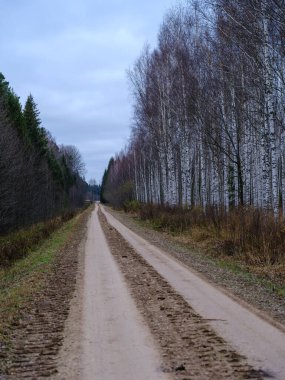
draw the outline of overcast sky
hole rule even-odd
[[[87,166],[86,179],[94,178],[99,182],[110,157],[124,147],[128,140],[131,115],[131,98],[129,94],[126,72],[138,57],[145,43],[155,46],[157,34],[164,15],[179,0],[0,0],[1,19],[0,26],[0,69],[14,90],[20,97],[23,105],[29,93],[33,95],[41,113],[42,125],[52,133],[58,144],[77,145]]]

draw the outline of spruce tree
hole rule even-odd
[[[0,71],[0,96],[7,95],[9,88],[9,82],[6,81],[4,76]]]
[[[26,136],[25,124],[23,115],[22,108],[19,97],[16,95],[12,89],[9,89],[7,96],[7,109],[8,117],[14,128],[16,129],[20,136],[25,138]]]
[[[25,127],[27,131],[30,140],[32,144],[41,154],[45,154],[47,151],[47,140],[45,130],[41,126],[41,121],[39,115],[40,114],[32,95],[30,94],[27,99],[24,109],[23,115],[24,117]]]
[[[24,125],[24,121],[21,103],[20,104],[20,99],[9,85],[9,82],[7,81],[2,73],[0,73],[0,96],[2,101],[1,104],[1,110],[7,119],[7,121],[12,127],[16,129],[19,135],[23,136],[25,127]]]

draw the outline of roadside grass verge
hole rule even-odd
[[[184,208],[155,205],[139,205],[135,204],[135,210],[127,209],[129,213],[136,216],[143,225],[168,234],[176,242],[214,259],[217,264],[232,271],[250,275],[254,274],[264,285],[282,297],[285,297],[285,225],[283,220],[276,221],[271,213],[267,213],[262,210],[247,208],[234,209],[227,213],[223,210],[215,208],[208,208],[204,210],[200,208]]]
[[[34,248],[46,239],[55,231],[62,226],[64,222],[74,217],[75,213],[69,212],[62,215],[47,221],[35,224],[35,225],[7,234],[9,235],[0,236],[0,267],[8,266],[15,261],[26,256],[30,250]]]
[[[8,341],[9,330],[13,329],[13,325],[17,320],[21,319],[21,310],[24,311],[25,305],[29,300],[33,299],[33,295],[38,291],[45,286],[45,282],[46,276],[54,263],[58,252],[72,234],[75,227],[81,218],[82,214],[77,215],[77,216],[62,224],[62,226],[55,231],[49,234],[49,238],[42,240],[42,244],[31,250],[26,252],[26,256],[17,260],[11,265],[7,267],[0,267],[0,345]]]

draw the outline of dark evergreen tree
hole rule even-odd
[[[23,111],[25,126],[29,137],[32,143],[37,147],[39,152],[42,154],[46,153],[47,149],[47,140],[45,130],[41,126],[40,113],[31,93],[27,99],[26,104],[25,102],[24,113]]]
[[[22,137],[27,137],[27,132],[25,128],[25,123],[21,105],[19,97],[14,93],[14,91],[9,89],[7,96],[7,110],[9,119],[14,127]]]
[[[3,74],[0,71],[0,94],[3,98],[3,95],[6,96],[8,92],[9,88],[9,82],[7,82]]]
[[[23,112],[19,98],[10,87],[3,74],[0,73],[0,207],[0,235],[15,229],[30,225],[53,217],[67,210],[78,208],[84,205],[85,195],[88,190],[88,185],[81,176],[84,171],[84,165],[79,152],[75,147],[68,147],[70,155],[66,156],[66,149],[57,146],[51,135],[41,126],[40,113],[32,95],[28,96]]]
[[[113,167],[114,162],[114,158],[112,157],[109,161],[107,169],[105,169],[102,180],[102,182],[100,190],[100,200],[102,203],[106,203],[107,202],[106,195],[106,188],[107,182],[112,165]]]

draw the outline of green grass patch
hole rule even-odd
[[[242,267],[239,263],[229,260],[221,259],[217,259],[216,262],[221,268],[225,268],[229,270],[234,273],[238,274],[242,274],[249,278],[252,278],[252,275],[248,272],[247,272],[245,268]]]
[[[72,232],[80,216],[77,216],[64,224],[39,246],[28,253],[25,257],[18,260],[11,266],[4,268],[0,268],[0,339],[6,340],[7,326],[11,325],[15,319],[20,317],[19,310],[24,305],[26,301],[30,300],[36,292],[44,286],[45,277],[45,273],[49,271],[55,260],[57,252],[64,244]]]
[[[277,289],[277,294],[281,297],[285,297],[285,287],[280,287],[282,288]]]
[[[55,218],[55,219],[42,223],[37,224],[29,228],[14,232],[0,238],[0,266],[7,266],[16,260],[22,258],[33,248],[49,237],[51,233],[59,228],[62,224],[61,218]]]

